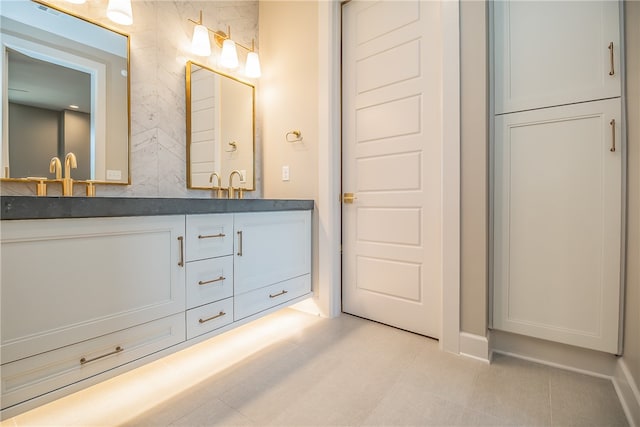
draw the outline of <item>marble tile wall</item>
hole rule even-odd
[[[97,187],[97,196],[144,197],[210,197],[210,192],[202,190],[187,190],[186,185],[186,127],[185,104],[185,65],[188,60],[193,60],[219,70],[217,63],[219,50],[213,43],[212,48],[214,52],[210,58],[201,58],[190,53],[190,40],[194,25],[188,19],[198,20],[199,10],[203,11],[204,24],[214,30],[225,30],[230,24],[233,40],[250,47],[252,38],[258,41],[258,1],[132,1],[134,23],[130,26],[120,26],[109,21],[106,15],[107,0],[88,0],[84,5],[74,5],[62,0],[51,0],[50,4],[130,34],[131,124],[131,151],[130,155],[131,185],[101,185]],[[256,191],[245,193],[247,198],[261,197],[262,178],[261,167],[261,134],[259,123],[256,130]],[[0,186],[0,192],[4,195],[35,195],[35,184],[2,182]],[[58,185],[49,185],[49,195],[59,195]],[[81,195],[85,186],[77,185],[73,194]],[[246,53],[241,49],[237,49],[241,60]]]

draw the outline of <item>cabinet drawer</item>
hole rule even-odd
[[[48,352],[2,365],[2,380],[1,384],[3,409],[18,403],[90,377],[118,366],[179,343],[185,340],[184,314],[178,314],[168,317]]]
[[[309,274],[302,276],[242,294],[234,296],[234,319],[239,320],[275,306],[282,304],[288,301],[304,295],[311,292],[311,279]]]
[[[186,218],[186,257],[187,261],[191,261],[227,255],[231,255],[233,251],[234,236],[233,235],[233,214],[207,214],[203,215],[188,215]]]
[[[229,324],[234,320],[233,311],[233,298],[229,298],[224,300],[219,301],[186,311],[187,331],[187,340],[214,330]]]
[[[213,258],[187,263],[186,277],[187,287],[187,308],[192,308],[233,296],[233,256],[224,256],[226,257]]]

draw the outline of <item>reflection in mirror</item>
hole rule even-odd
[[[228,187],[230,174],[236,169],[242,175],[240,179],[234,178],[233,186],[250,190],[255,190],[254,171],[254,86],[195,63],[188,62],[186,68],[187,130],[187,187],[194,189],[211,189],[213,185]],[[213,183],[209,180],[214,172],[222,179],[220,184],[214,179]]]
[[[73,179],[129,184],[129,41],[127,36],[62,12],[45,5],[29,1],[4,2],[0,14],[0,29],[2,38],[1,55],[4,85],[2,96],[3,106],[2,129],[2,179],[18,179],[28,177],[55,178],[49,171],[49,160],[55,156],[63,159],[68,152],[73,152],[78,160],[78,168],[73,171]]]

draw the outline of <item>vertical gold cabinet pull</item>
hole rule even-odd
[[[219,314],[212,316],[208,318],[203,319],[199,319],[199,323],[202,324],[209,321],[219,318],[227,314],[223,311],[220,311]]]
[[[103,355],[101,355],[91,359],[87,359],[83,356],[80,360],[80,364],[83,365],[109,356],[112,355],[122,352],[124,350],[122,346],[117,346],[114,351],[108,353]]]
[[[238,239],[238,249],[237,256],[243,256],[243,246],[242,248],[243,240],[243,236],[242,231],[237,231]]]
[[[178,262],[178,266],[183,267],[184,265],[184,240],[183,236],[180,236],[177,238],[180,243],[180,261]]]
[[[610,68],[609,75],[612,76],[615,74],[614,63],[614,45],[611,41],[608,47],[608,48],[610,52]]]
[[[615,152],[616,150],[616,138],[615,123],[615,119],[612,119],[610,122],[612,133],[612,141],[610,150],[611,152]]]

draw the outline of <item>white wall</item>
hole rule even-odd
[[[624,339],[624,347],[623,358],[635,382],[636,386],[640,386],[640,230],[640,2],[625,2],[625,12],[627,76],[627,109],[628,153],[628,189],[626,287]]]
[[[133,1],[134,24],[130,26],[119,26],[106,18],[106,1],[88,2],[83,5],[74,5],[63,0],[50,0],[49,3],[130,35],[131,120],[130,161],[132,186],[100,185],[97,189],[97,196],[152,197],[210,197],[210,191],[186,189],[185,63],[189,60],[200,62],[212,68],[218,68],[217,61],[219,50],[213,43],[213,58],[201,58],[190,53],[190,41],[194,25],[188,19],[197,19],[199,10],[203,10],[204,24],[215,30],[225,30],[231,24],[233,40],[250,47],[252,38],[258,39],[258,1]],[[0,186],[0,194],[5,195],[35,195],[35,185],[3,182]],[[246,198],[260,197],[261,184],[260,161],[256,163],[256,182],[258,191],[245,193]],[[260,159],[260,129],[257,129],[256,157]],[[58,186],[50,185],[48,189],[51,196],[60,193]],[[83,194],[84,186],[74,186],[77,195]],[[242,65],[247,52],[238,49]],[[242,69],[229,73],[242,79]]]
[[[319,3],[315,1],[264,1],[259,3],[259,17],[262,75],[258,100],[258,121],[262,130],[263,151],[262,164],[264,197],[279,199],[312,199],[317,201],[319,193],[319,177],[318,154],[319,144],[328,144],[326,140],[320,141],[319,135],[318,112],[319,99],[318,94],[319,81],[318,56],[318,17]],[[319,211],[315,210],[313,224],[313,250],[312,287],[316,297],[331,292],[326,288],[335,284],[325,283],[320,290],[319,273]],[[286,142],[286,133],[298,129],[302,135],[302,141],[295,143]],[[282,181],[282,166],[289,166],[289,181]],[[336,267],[332,264],[326,267],[331,269]]]
[[[486,3],[481,1],[462,1],[460,5],[461,33],[461,273],[461,330],[476,335],[485,336],[487,331],[488,279],[488,123],[487,36]]]
[[[266,1],[259,4],[259,16],[261,55],[263,76],[260,81],[259,114],[263,136],[263,164],[264,196],[268,198],[316,198],[318,190],[318,94],[318,60],[317,49],[318,41],[317,14],[318,6],[316,1]],[[285,137],[287,132],[300,129],[304,141],[298,143],[287,143]],[[282,181],[282,166],[289,166],[290,181]]]

